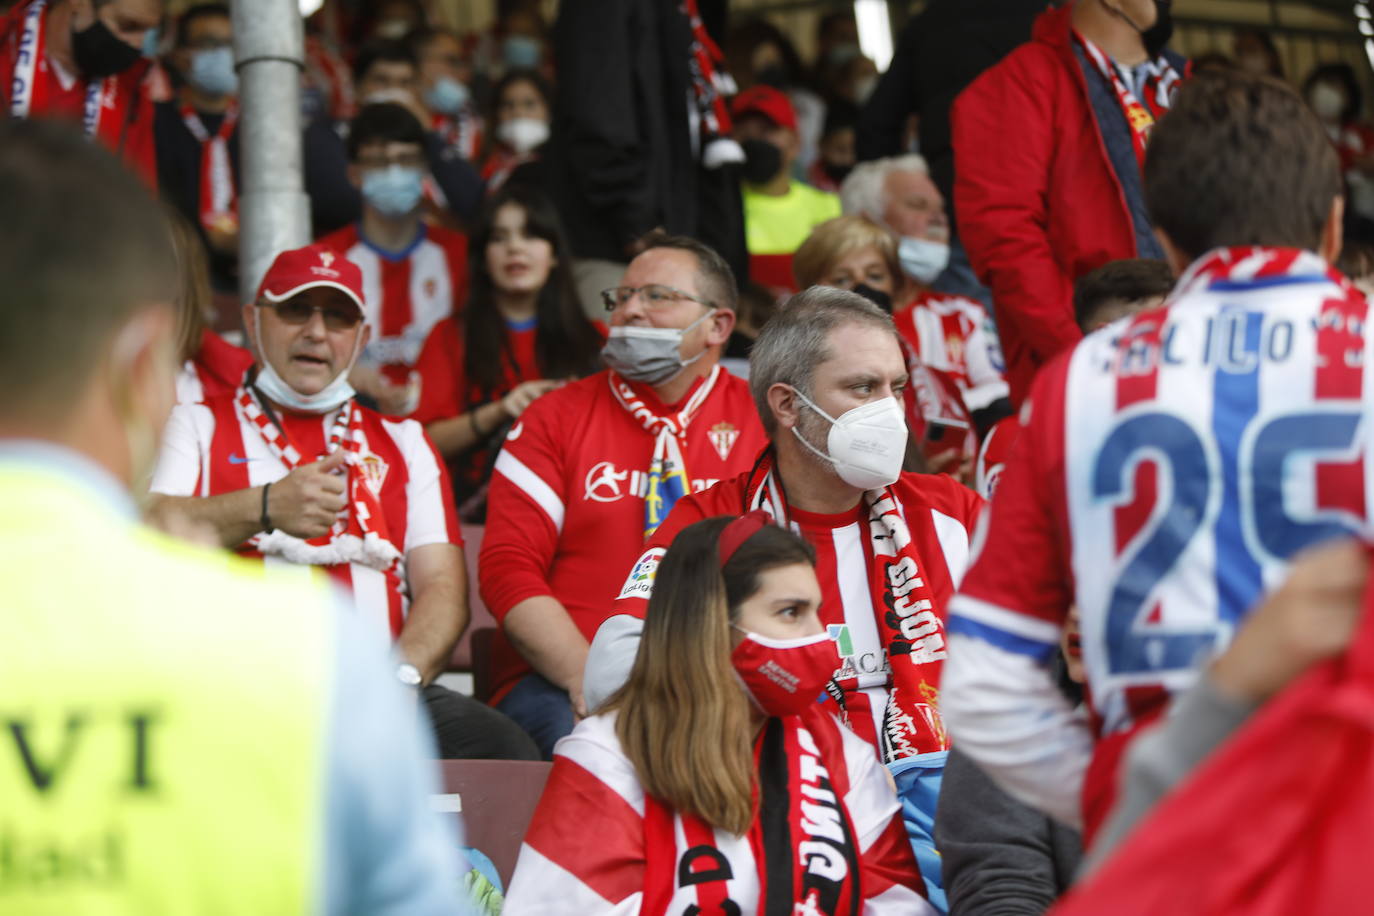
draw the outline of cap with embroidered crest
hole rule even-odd
[[[359,267],[336,250],[320,244],[314,244],[301,248],[284,251],[278,254],[259,286],[257,299],[280,303],[308,289],[319,287],[335,288],[349,296],[366,316],[362,274]]]

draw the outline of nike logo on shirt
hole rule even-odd
[[[229,463],[235,465],[240,465],[248,463],[251,461],[256,459],[248,457],[242,457],[232,453],[228,457]]]

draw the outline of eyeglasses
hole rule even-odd
[[[364,319],[361,311],[355,307],[338,304],[322,306],[309,304],[299,299],[292,299],[279,303],[259,303],[260,306],[273,308],[283,322],[290,325],[306,325],[317,311],[322,315],[326,329],[332,331],[341,331],[353,329]]]
[[[657,284],[651,284],[639,287],[617,287],[603,290],[601,294],[606,310],[610,312],[627,303],[638,292],[649,311],[664,309],[673,302],[683,300],[693,301],[713,309],[717,307],[710,301],[674,288]]]

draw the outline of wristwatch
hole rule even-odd
[[[403,685],[409,688],[417,689],[421,686],[422,680],[422,676],[417,667],[409,663],[400,663],[396,670],[396,677]]]

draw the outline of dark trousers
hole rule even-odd
[[[519,680],[497,705],[498,709],[516,723],[533,739],[544,759],[551,760],[554,746],[558,740],[571,732],[575,724],[569,694],[537,673],[532,673]]]
[[[515,722],[496,710],[472,698],[437,685],[432,684],[422,689],[422,697],[433,728],[439,759],[485,759],[540,760],[541,756],[534,742]]]

